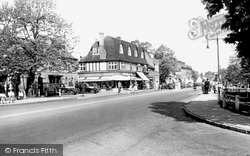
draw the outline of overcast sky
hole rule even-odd
[[[157,48],[162,44],[174,50],[177,59],[183,61],[197,71],[205,73],[207,71],[217,71],[217,60],[216,41],[210,41],[209,45],[211,49],[206,49],[206,42],[204,38],[196,40],[189,39],[188,32],[191,28],[189,27],[188,22],[191,18],[196,18],[200,16],[206,19],[206,12],[200,0],[55,0],[57,4],[57,12],[69,22],[73,22],[73,27],[75,34],[80,35],[80,44],[76,51],[76,56],[86,56],[95,40],[98,39],[99,32],[103,32],[105,36],[108,35],[114,37],[121,37],[121,39],[129,42],[137,39],[141,42],[148,42],[152,44],[153,48]],[[225,68],[227,68],[229,56],[234,54],[232,46],[224,44],[222,39],[219,44],[220,50],[220,65]]]

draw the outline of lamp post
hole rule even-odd
[[[205,48],[209,49],[209,47],[208,40],[216,40],[217,48],[217,60],[218,70],[217,68],[218,72],[218,80],[217,80],[219,84],[220,80],[220,65],[219,52],[219,42],[218,33],[216,39],[211,39],[207,39],[207,47]]]
[[[217,57],[218,71],[218,79],[217,80],[218,84],[217,89],[218,95],[218,99],[216,100],[220,101],[220,89],[219,85],[220,81],[220,68],[219,53],[219,42],[218,33],[216,39],[209,39],[212,40],[216,40],[217,50]],[[208,39],[206,36],[207,40],[207,49],[209,49]]]

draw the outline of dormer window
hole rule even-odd
[[[92,54],[95,55],[99,55],[99,52],[97,47],[93,47],[92,50]]]
[[[138,57],[138,53],[136,49],[135,48],[134,55],[136,57]]]
[[[122,44],[120,44],[119,53],[122,54],[123,54],[123,48]]]
[[[132,56],[131,52],[131,48],[129,46],[128,48],[128,56]]]
[[[142,60],[144,57],[144,52],[142,50],[141,55]]]

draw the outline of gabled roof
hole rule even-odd
[[[148,64],[145,58],[145,53],[146,51],[142,48],[138,47],[135,45],[129,42],[127,42],[123,40],[109,36],[106,36],[104,39],[104,48],[106,52],[106,59],[100,59],[100,55],[92,55],[92,48],[97,46],[98,45],[99,47],[99,43],[97,42],[94,43],[89,52],[87,56],[81,59],[80,58],[80,62],[93,62],[112,61],[119,61],[121,60],[125,62],[139,63],[142,64]],[[121,54],[119,53],[120,45],[121,43],[123,47],[123,54]],[[132,48],[131,49],[132,56],[128,56],[128,47]],[[134,56],[134,52],[136,49],[138,53],[138,57],[136,57]],[[142,50],[143,52],[144,50],[144,59],[140,58]]]

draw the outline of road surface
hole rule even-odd
[[[149,156],[183,155],[187,156],[204,155],[214,155],[218,156],[233,155],[231,156],[240,155],[245,156],[250,155],[250,136],[201,123],[186,116],[182,108],[202,92],[198,90],[194,92],[191,88],[178,91],[169,90],[140,92],[137,94],[122,94],[88,99],[84,98],[80,99],[51,102],[36,104],[0,107],[0,143],[5,144],[9,143],[14,144],[63,144],[64,148],[64,155],[69,156]]]

